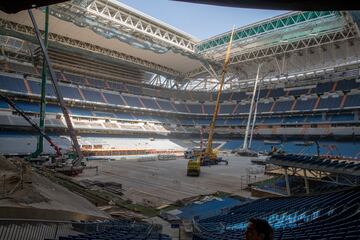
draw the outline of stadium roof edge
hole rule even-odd
[[[201,41],[197,38],[188,33],[162,21],[158,19],[131,7],[119,1],[115,0],[106,0],[107,2],[111,2],[112,4],[117,5],[121,7],[126,8],[132,12],[137,14],[149,20],[154,21],[164,26],[165,27],[177,32],[187,37],[196,42],[197,42]]]

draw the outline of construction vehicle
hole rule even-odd
[[[77,159],[77,155],[72,152],[62,153],[60,147],[54,143],[50,136],[45,133],[34,121],[31,117],[30,117],[20,108],[8,97],[0,93],[0,99],[6,102],[10,106],[31,125],[38,133],[40,135],[47,140],[49,144],[54,150],[55,154],[53,155],[46,155],[35,157],[30,156],[27,159],[30,163],[41,164],[45,163],[46,166],[52,168],[56,169],[58,172],[62,172],[68,175],[76,175],[82,172],[84,165],[85,167],[85,162],[81,161],[80,164],[82,166],[75,167],[71,165],[74,160]],[[69,165],[69,160],[70,161],[70,168]]]
[[[234,33],[234,29],[233,28],[227,49],[224,65],[222,71],[217,95],[215,108],[212,119],[210,123],[208,136],[207,147],[204,149],[201,148],[200,154],[198,156],[193,150],[193,158],[188,161],[187,168],[187,176],[200,176],[200,166],[204,166],[217,165],[222,162],[227,165],[228,161],[218,157],[218,152],[213,150],[212,146],[215,123],[219,111],[219,107],[220,97],[222,92],[222,88],[224,84],[225,75],[227,71],[227,69],[230,59],[230,54],[233,37]]]
[[[31,9],[28,9],[29,16],[34,28],[35,35],[37,39],[44,58],[44,67],[46,64],[48,70],[55,94],[61,109],[67,126],[67,130],[71,139],[73,147],[75,154],[71,154],[67,155],[62,154],[59,147],[52,141],[50,137],[46,135],[42,128],[39,127],[26,113],[16,106],[16,104],[5,95],[0,95],[2,100],[4,100],[26,120],[39,134],[41,136],[45,138],[55,150],[55,154],[54,159],[59,159],[62,161],[58,161],[51,165],[51,166],[55,167],[57,171],[70,175],[74,175],[80,173],[84,168],[83,155],[80,148],[75,131],[70,118],[69,112],[66,105],[61,91],[56,76],[55,72],[52,66],[52,63],[49,57],[47,49]],[[42,98],[41,103],[42,105],[45,104],[45,98]],[[42,90],[42,97],[45,94]],[[42,80],[46,80],[45,76]],[[58,168],[58,164],[62,165]],[[36,154],[39,155],[38,151]],[[48,10],[46,14],[48,15]]]

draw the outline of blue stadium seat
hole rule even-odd
[[[176,111],[176,109],[174,109],[170,102],[171,101],[159,99],[157,101],[161,108],[166,111]]]
[[[297,89],[293,90],[289,90],[288,92],[288,96],[299,96],[307,94],[309,91],[309,89]]]
[[[196,125],[209,126],[211,120],[209,119],[196,119],[194,120]]]
[[[30,89],[33,94],[37,94],[40,95],[41,93],[41,82],[34,81],[28,80],[28,82]],[[55,97],[56,97],[52,84],[53,83],[47,83],[46,86],[46,96]]]
[[[279,117],[264,117],[263,119],[263,123],[266,124],[281,124],[283,122],[283,118]]]
[[[95,87],[102,89],[106,88],[105,87],[105,81],[97,79],[91,78],[87,78],[88,83],[92,86]]]
[[[128,88],[129,93],[131,93],[137,95],[142,95],[142,91],[140,87],[132,85],[128,85],[130,84],[126,85],[127,90]]]
[[[316,87],[317,88],[312,89],[312,93],[321,94],[323,93],[332,91],[332,90],[334,83],[335,82],[327,82],[323,83],[318,83]]]
[[[81,89],[82,92],[84,96],[86,101],[90,101],[94,102],[105,103],[105,102],[99,91],[95,90],[87,89]]]
[[[344,107],[360,107],[360,94],[353,94],[351,95],[347,95],[346,98],[344,105]]]
[[[83,100],[84,100],[81,96],[78,90],[78,88],[69,86],[61,85],[60,84],[60,89],[62,93],[64,98],[72,99]]]
[[[222,92],[221,96],[220,97],[220,101],[229,101],[232,94],[231,92]],[[215,98],[213,96],[213,101],[217,100],[216,99],[216,95]]]
[[[226,121],[226,125],[231,126],[236,126],[245,125],[245,119],[238,119],[234,118],[236,119],[227,119]]]
[[[240,105],[239,103],[235,111],[235,114],[245,113],[249,113],[250,105],[249,103],[243,104],[240,103]]]
[[[284,89],[282,88],[273,88],[275,89],[271,89],[271,91],[269,95],[269,97],[277,98],[285,95]]]
[[[341,191],[298,197],[264,198],[234,207],[229,212],[204,219],[197,220],[196,226],[202,231],[193,235],[193,240],[207,240],[242,239],[249,219],[253,217],[265,219],[271,224],[274,229],[274,239],[278,240],[293,239],[352,239],[360,239],[360,208],[358,204],[360,200],[360,191],[358,187]],[[277,179],[275,183],[280,186],[284,186],[285,182]]]
[[[336,90],[349,91],[353,89],[356,89],[360,87],[360,83],[356,82],[355,79],[350,79],[352,80],[342,80],[337,82]]]
[[[183,103],[175,103],[175,106],[178,112],[190,113],[189,112],[187,109],[185,104]]]
[[[273,111],[276,112],[281,112],[290,111],[292,106],[293,102],[292,100],[287,100],[289,101],[276,101],[275,104]]]
[[[28,92],[25,86],[24,79],[13,77],[2,75],[0,75],[0,89],[10,91],[21,93],[28,93]]]
[[[122,95],[125,100],[129,106],[134,107],[144,108],[143,107],[143,106],[140,101],[138,97],[136,96]]]
[[[1,100],[0,101],[0,109],[9,109],[9,107],[7,103]]]
[[[317,100],[316,98],[306,99],[308,100],[303,100],[299,98],[300,99],[297,99],[294,110],[303,111],[312,111],[314,107]]]
[[[320,101],[318,107],[317,105],[317,109],[329,109],[340,108],[341,98],[342,97],[330,97],[326,98],[320,98]]]
[[[159,109],[159,107],[154,99],[145,98],[141,98],[142,102],[144,103],[145,107],[153,109]]]
[[[331,122],[348,122],[355,121],[354,115],[352,114],[338,114],[336,115],[332,115],[331,118]]]
[[[267,97],[269,90],[270,89],[261,89],[259,94],[259,98],[263,98]],[[276,90],[278,90],[277,88]],[[276,91],[275,92],[276,94]]]
[[[239,102],[245,100],[249,98],[249,95],[246,94],[246,92],[234,92],[231,98],[231,100],[237,101]]]
[[[273,105],[273,102],[263,103],[265,102],[259,102],[257,106],[257,112],[259,113],[266,112],[270,112],[271,109]]]
[[[283,121],[283,123],[288,124],[299,124],[297,123],[301,124],[304,123],[305,119],[305,117],[301,116],[287,116],[289,117],[285,117]]]
[[[188,125],[188,126],[192,125],[196,125],[195,124],[193,119],[179,119],[180,123],[185,126]]]
[[[212,115],[213,114],[215,109],[215,105],[211,105],[206,104],[202,105],[204,106],[205,115],[206,114]]]
[[[121,96],[118,94],[116,94],[105,92],[103,94],[106,99],[108,103],[116,105],[126,105],[123,100]]]
[[[113,113],[103,112],[93,111],[93,114],[98,117],[104,117],[115,118],[115,115]]]
[[[123,83],[119,82],[108,81],[109,88],[112,90],[116,90],[122,92],[126,91],[125,87]]]
[[[115,113],[115,115],[114,113],[115,117],[123,120],[133,120],[135,119],[131,113]]]
[[[203,113],[202,109],[201,104],[193,104],[187,103],[187,106],[191,113],[203,114],[201,113]]]
[[[320,115],[310,115],[312,116],[307,116],[306,118],[306,122],[311,123],[317,123],[327,121],[326,119],[322,119],[324,118]]]
[[[71,115],[86,116],[93,116],[93,113],[89,110],[80,108],[72,107],[74,108],[70,108],[70,113]]]
[[[221,104],[220,107],[219,114],[232,114],[233,111],[236,105],[234,104]]]

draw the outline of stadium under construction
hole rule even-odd
[[[196,240],[251,239],[246,235],[249,218],[265,219],[274,230],[273,239],[360,239],[360,11],[293,11],[231,30],[201,41],[182,31],[115,0],[74,0],[12,13],[0,10],[0,240],[20,239],[77,240],[104,239],[191,239]]]

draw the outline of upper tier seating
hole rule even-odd
[[[142,91],[140,87],[132,85],[128,85],[130,84],[126,85],[127,88],[129,93],[131,93],[137,95],[142,95]]]
[[[2,75],[0,75],[0,89],[4,89],[4,90],[16,92],[26,93],[28,92],[25,85],[24,80],[20,78],[13,77]]]
[[[186,105],[183,103],[175,103],[175,106],[178,112],[189,113],[189,111],[187,109]]]
[[[250,103],[242,104],[241,102],[239,105],[238,103],[237,109],[236,107],[235,113],[239,114],[242,113],[249,113],[250,107]]]
[[[305,111],[312,111],[314,107],[317,100],[316,98],[312,98],[304,100],[300,99],[297,99],[294,110]]]
[[[41,91],[41,83],[36,81],[28,81],[31,93],[40,95]],[[54,89],[51,83],[47,83],[46,86],[46,96],[53,97],[55,97],[56,96],[54,90]]]
[[[154,99],[146,98],[141,98],[141,99],[144,104],[146,108],[157,109],[159,109],[159,107]]]
[[[204,110],[206,114],[211,114],[209,115],[213,114],[215,109],[215,105],[211,105],[205,104],[204,105],[203,104]]]
[[[309,89],[298,89],[294,90],[289,90],[287,94],[289,96],[298,96],[307,94],[309,91]]]
[[[257,107],[257,111],[258,113],[265,112],[270,112],[271,109],[273,105],[273,102],[263,103],[265,102],[259,102]]]
[[[60,85],[60,89],[62,93],[64,98],[80,100],[84,100],[81,96],[79,92],[79,89],[75,87],[70,86]]]
[[[143,108],[143,106],[140,101],[140,100],[137,96],[123,95],[124,100],[126,101],[128,105],[134,107]]]
[[[158,103],[163,110],[168,111],[174,111],[174,112],[176,111],[170,102],[171,101],[165,100],[157,100]]]
[[[232,114],[233,111],[236,106],[235,104],[221,104],[220,107],[219,113],[222,114]]]
[[[105,102],[99,91],[97,91],[89,89],[81,89],[82,92],[85,98],[85,100],[94,102],[98,102],[103,103]]]
[[[279,101],[275,102],[275,105],[273,111],[275,112],[279,112],[290,111],[292,106],[293,102],[292,100],[287,100],[285,101]]]
[[[352,80],[342,80],[337,82],[336,90],[349,91],[353,89],[356,89],[360,87],[360,83],[355,81],[355,79],[350,79]]]
[[[246,92],[234,92],[231,97],[231,100],[238,101],[238,102],[248,99],[248,94],[247,96]]]
[[[106,92],[103,92],[104,96],[106,99],[108,103],[118,105],[125,105],[125,104],[122,98],[119,94],[115,94]]]
[[[312,89],[312,93],[321,94],[323,93],[332,91],[333,86],[334,84],[334,82],[325,82],[323,83],[318,83],[316,87]]]
[[[298,197],[265,198],[232,208],[228,213],[212,217],[198,221],[197,225],[203,232],[194,235],[193,240],[204,240],[243,239],[248,220],[253,217],[266,219],[274,229],[275,232],[274,239],[278,240],[307,239],[323,239],[336,240],[341,239],[356,240],[360,239],[360,192],[359,188],[354,188],[336,192]]]
[[[351,95],[347,95],[346,98],[344,105],[344,107],[359,107],[360,105],[360,94],[353,94]]]
[[[271,89],[269,96],[270,97],[277,98],[285,95],[285,93],[283,89],[284,88],[274,88],[276,89]]]
[[[327,109],[336,108],[340,108],[341,98],[342,97],[333,97],[329,96],[328,98],[322,98],[321,96],[319,104],[317,107],[317,109]]]
[[[201,104],[192,104],[188,103],[187,106],[191,113],[201,114],[203,113],[202,109]]]

